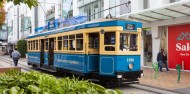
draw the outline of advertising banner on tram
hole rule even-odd
[[[182,62],[184,62],[184,69],[186,70],[190,70],[190,24],[188,24],[186,25],[170,26],[168,28],[168,60],[169,68],[174,68],[174,69],[176,68],[176,64],[180,64],[182,67]]]

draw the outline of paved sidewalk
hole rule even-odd
[[[158,72],[158,75],[156,79],[154,79],[155,71],[151,68],[144,68],[143,66],[142,70],[143,68],[144,77],[143,77],[139,79],[140,83],[140,84],[149,86],[159,88],[173,91],[180,92],[180,94],[190,94],[190,72],[183,72],[182,70],[181,74],[181,78],[179,83],[177,83],[178,75],[177,71],[175,70],[171,70],[167,72],[167,71],[163,69],[163,72]],[[28,65],[26,64],[27,60],[26,58],[22,58],[18,61],[22,61],[18,63],[21,63]],[[9,56],[7,55],[3,55],[4,57],[9,58]]]
[[[174,91],[179,92],[185,94],[190,94],[190,72],[181,72],[181,75],[180,82],[178,83],[177,84],[178,74],[176,70],[171,70],[167,72],[166,70],[163,70],[163,72],[158,72],[158,76],[155,80],[154,78],[155,72],[152,68],[143,68],[144,77],[143,77],[139,79],[140,80],[140,84],[142,84],[155,87],[165,89]]]

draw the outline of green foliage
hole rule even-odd
[[[16,5],[20,5],[22,3],[27,4],[30,9],[31,9],[32,5],[34,7],[38,6],[38,1],[36,0],[5,0],[8,2],[12,2]],[[0,0],[0,6],[2,6],[4,2],[2,1],[4,0]]]
[[[93,83],[86,80],[79,80],[79,79],[74,77],[71,79],[67,77],[65,78],[58,79],[51,75],[48,75],[43,73],[35,72],[35,71],[24,73],[20,72],[14,72],[10,71],[0,75],[0,93],[3,94],[124,94],[119,90],[105,89],[105,88],[99,85]]]
[[[25,57],[25,55],[27,52],[27,44],[26,40],[19,40],[17,44],[17,48],[21,55],[21,57]]]

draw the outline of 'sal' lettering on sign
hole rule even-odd
[[[174,68],[175,70],[176,64],[178,64],[182,65],[182,61],[184,61],[184,69],[186,70],[190,70],[190,61],[189,63],[190,59],[190,24],[185,24],[187,25],[170,26],[168,28],[168,62],[169,68]]]

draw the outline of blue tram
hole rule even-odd
[[[41,33],[32,35],[27,37],[28,60],[28,64],[36,67],[56,71],[70,72],[71,73],[86,76],[93,79],[95,74],[97,78],[105,79],[103,78],[112,79],[126,81],[138,81],[138,80],[143,72],[141,69],[140,60],[140,54],[141,50],[140,47],[141,33],[142,23],[129,21],[118,19],[100,19],[102,20],[90,22],[68,27],[62,28]]]

